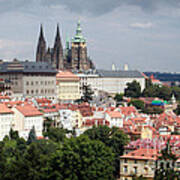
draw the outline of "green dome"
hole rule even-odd
[[[82,34],[82,30],[80,25],[80,21],[78,21],[77,26],[76,33],[74,37],[73,39],[72,37],[72,42],[76,42],[74,43],[78,42],[77,43],[83,42],[84,44],[86,41]]]

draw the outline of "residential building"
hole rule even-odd
[[[79,77],[72,73],[73,72],[67,71],[61,71],[57,74],[56,78],[57,80],[57,92],[58,100],[61,102],[73,102],[75,100],[80,99],[80,90]]]
[[[155,174],[157,155],[158,155],[158,151],[154,149],[137,149],[137,150],[130,152],[120,157],[120,180],[132,180],[133,176],[139,177],[140,176],[141,176],[148,179],[149,180],[153,180]]]
[[[4,136],[9,135],[9,132],[12,127],[13,129],[14,119],[14,115],[13,111],[12,111],[4,104],[0,104],[0,140],[3,140]]]
[[[48,63],[42,62],[19,61],[18,61],[16,59],[11,62],[1,62],[0,65],[0,74],[2,79],[10,81],[10,88],[12,92],[12,97],[22,98],[23,97],[45,97],[51,99],[55,99],[56,97],[55,91],[56,87],[56,70],[49,65]]]
[[[21,104],[22,105],[18,105],[12,108],[12,110],[14,113],[14,130],[17,130],[19,133],[20,137],[22,137],[25,139],[27,139],[30,131],[34,125],[34,127],[36,132],[36,136],[42,136],[43,126],[43,113],[42,113],[36,108],[32,105],[28,104],[25,105]]]

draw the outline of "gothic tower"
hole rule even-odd
[[[36,62],[38,62],[41,61],[39,62],[45,61],[46,57],[46,42],[44,38],[43,29],[42,25],[41,24],[40,30],[40,34],[37,48],[36,55]]]
[[[72,37],[71,52],[71,68],[74,69],[82,70],[86,70],[90,69],[90,62],[88,60],[87,56],[87,52],[86,41],[82,34],[82,30],[80,26],[80,21],[78,21],[77,26],[76,33],[74,37],[73,39]]]
[[[57,32],[56,34],[54,46],[52,50],[52,63],[53,67],[55,67],[57,69],[62,69],[64,68],[63,55],[63,49],[62,45],[61,40],[59,29],[59,25],[57,25]]]

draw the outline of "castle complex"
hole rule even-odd
[[[44,37],[43,28],[41,24],[40,33],[36,55],[36,62],[46,62],[50,63],[53,67],[59,70],[67,70],[65,69],[73,70],[77,70],[84,71],[95,68],[94,65],[87,55],[87,50],[86,41],[82,34],[82,30],[80,25],[80,21],[78,21],[77,26],[76,33],[74,37],[73,37],[71,41],[71,46],[69,40],[66,40],[66,46],[64,50],[62,45],[59,27],[57,24],[57,31],[53,48],[46,47],[46,42]]]

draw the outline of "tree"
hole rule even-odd
[[[114,160],[114,154],[113,154],[111,149],[105,146],[102,142],[94,140],[90,140],[87,136],[83,135],[79,136],[81,137],[66,139],[62,147],[58,150],[55,153],[52,157],[51,164],[52,171],[50,173],[50,178],[53,179],[63,179],[76,180],[80,179],[84,180],[105,179],[110,179],[108,180],[114,179],[113,174],[114,168],[113,164]]]
[[[178,105],[174,112],[178,115],[180,115],[180,104],[178,104]]]
[[[148,108],[145,107],[142,111],[143,113],[148,114],[160,114],[164,112],[164,110],[162,108],[158,107],[146,107]]]
[[[27,144],[31,144],[32,142],[36,141],[37,138],[36,137],[35,127],[33,126],[29,133],[28,140],[27,139]]]
[[[123,100],[123,95],[125,94],[119,93],[121,94],[117,93],[114,98],[115,101],[116,99],[116,102],[119,102]]]
[[[129,102],[129,105],[133,105],[134,106],[138,109],[142,109],[140,110],[144,109],[145,105],[145,104],[142,100],[136,99],[132,100]]]
[[[158,97],[164,100],[170,100],[171,98],[172,92],[170,88],[166,86],[163,86],[159,87],[159,88],[157,92],[158,93],[157,96]]]
[[[140,84],[136,81],[134,80],[133,82],[129,83],[127,83],[127,88],[125,90],[125,95],[126,97],[130,97],[137,98],[141,96],[141,88]]]
[[[177,100],[180,100],[180,87],[176,86],[174,86],[170,89],[172,89],[172,94],[174,94]]]
[[[68,131],[62,128],[58,128],[50,127],[47,132],[42,133],[44,134],[44,137],[47,137],[51,140],[55,142],[63,142],[66,137],[66,134]]]
[[[84,102],[88,102],[88,104],[91,100],[92,102],[94,92],[92,90],[90,87],[90,85],[83,85],[82,89],[83,91],[83,96],[81,97],[81,101]]]
[[[178,180],[178,177],[180,177],[180,174],[176,171],[175,170],[175,166],[174,166],[177,159],[178,159],[176,155],[172,153],[171,148],[169,143],[169,139],[166,145],[165,150],[164,148],[161,152],[161,156],[158,157],[157,165],[155,173],[155,180]]]
[[[18,131],[14,131],[11,127],[9,134],[10,139],[12,140],[12,139],[16,140],[20,138],[19,137]]]
[[[107,126],[97,126],[99,127],[94,127],[84,132],[84,134],[88,136],[91,140],[98,140],[102,142],[108,147],[110,147],[115,154],[115,159],[114,164],[115,168],[114,175],[117,176],[119,175],[119,168],[120,170],[119,163],[119,156],[123,155],[124,150],[124,146],[128,143],[129,139],[127,135],[122,131],[115,127],[111,128],[110,128]]]

